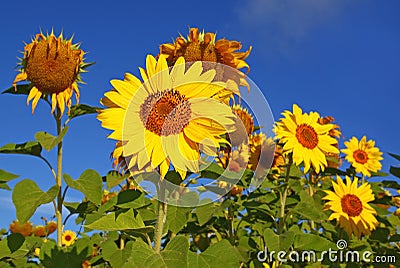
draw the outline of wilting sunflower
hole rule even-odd
[[[63,232],[62,237],[62,244],[68,247],[75,243],[77,237],[76,233],[70,230],[66,230],[68,231]]]
[[[250,47],[246,52],[236,52],[242,48],[242,46],[240,42],[223,39],[216,40],[216,35],[210,32],[204,33],[204,31],[200,32],[198,28],[191,28],[187,38],[180,36],[176,39],[174,44],[169,43],[160,45],[160,55],[166,56],[169,66],[173,66],[179,57],[183,56],[186,62],[202,61],[223,64],[235,69],[247,68],[249,71],[249,65],[244,61],[250,54],[252,47]],[[239,75],[235,74],[238,79],[234,79],[238,84],[249,87],[244,75]],[[225,80],[233,74],[233,73],[226,69],[219,73]],[[217,66],[219,69],[222,65]],[[213,66],[212,64],[208,66]]]
[[[361,173],[365,176],[371,177],[371,172],[375,172],[379,171],[382,167],[380,160],[383,160],[382,154],[379,150],[379,148],[375,147],[375,141],[371,140],[367,141],[365,135],[359,142],[356,137],[352,137],[349,141],[344,142],[347,148],[340,150],[346,154],[345,158],[356,170],[356,172]]]
[[[275,143],[272,138],[267,138],[265,134],[261,132],[259,133],[253,134],[249,136],[249,140],[250,154],[248,166],[247,168],[255,171],[255,177],[259,179],[265,177],[268,173],[273,163],[275,149],[276,147]]]
[[[234,130],[234,115],[230,107],[217,99],[215,95],[227,86],[224,82],[213,82],[216,73],[215,69],[203,72],[202,62],[193,63],[186,71],[185,61],[181,56],[170,71],[168,67],[165,56],[160,56],[158,62],[153,56],[149,55],[146,60],[146,70],[140,69],[143,82],[131,74],[126,74],[124,80],[111,80],[114,89],[106,93],[101,103],[108,108],[101,111],[98,117],[104,127],[114,131],[109,137],[121,141],[123,153],[129,169],[136,166],[139,171],[150,164],[152,168],[159,168],[163,178],[169,169],[171,163],[184,179],[187,170],[197,172],[200,150],[209,155],[215,155],[220,143],[226,142],[221,135]]]
[[[300,165],[303,161],[304,165],[304,172],[308,171],[312,165],[314,169],[317,173],[324,170],[327,165],[325,153],[337,153],[340,151],[334,146],[338,141],[329,135],[329,131],[333,128],[333,124],[326,124],[322,125],[318,123],[319,115],[317,112],[303,113],[301,108],[294,104],[293,107],[293,112],[289,111],[286,111],[281,114],[285,117],[280,119],[280,121],[276,123],[275,132],[277,137],[281,143],[284,143],[283,150],[285,154],[293,153],[293,160],[296,165]]]
[[[30,222],[26,222],[23,224],[21,224],[17,219],[10,224],[9,229],[11,233],[19,233],[23,235],[25,237],[29,236],[32,234],[33,228],[32,224]]]
[[[374,196],[372,192],[371,187],[367,182],[358,187],[358,179],[356,178],[351,182],[350,178],[346,176],[346,184],[344,184],[341,178],[337,176],[337,183],[333,182],[334,191],[326,190],[327,195],[322,199],[330,201],[325,204],[325,208],[333,211],[328,220],[336,220],[337,222],[349,235],[354,234],[358,237],[365,235],[369,235],[376,227],[378,223],[375,217],[376,213],[375,209],[367,203],[374,200]]]
[[[62,116],[66,105],[69,109],[72,103],[71,99],[74,91],[78,103],[80,95],[77,83],[81,81],[80,74],[91,64],[84,63],[84,51],[79,48],[79,44],[72,44],[72,38],[68,40],[64,39],[61,33],[57,38],[52,32],[50,35],[39,34],[28,44],[24,48],[24,56],[20,64],[20,73],[16,76],[13,84],[16,91],[18,82],[25,80],[30,82],[30,89],[27,101],[28,104],[32,99],[32,113],[33,113],[40,98],[45,98],[50,97],[52,105],[52,114],[57,106],[60,110]]]

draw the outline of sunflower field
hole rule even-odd
[[[85,50],[62,35],[38,33],[31,41],[25,44],[15,79],[3,93],[25,98],[34,113],[39,102],[46,104],[56,127],[37,132],[33,141],[0,145],[0,157],[10,157],[14,154],[32,156],[44,162],[53,178],[46,189],[41,189],[35,180],[21,178],[0,168],[0,191],[11,191],[17,219],[0,230],[0,267],[212,267],[400,267],[400,182],[400,166],[383,171],[381,162],[384,157],[400,160],[400,156],[393,153],[383,154],[376,143],[367,136],[344,139],[334,114],[322,115],[315,111],[304,111],[297,103],[282,112],[280,118],[274,119],[264,96],[248,76],[251,68],[245,60],[251,56],[252,48],[243,49],[239,41],[217,38],[216,34],[191,27],[187,36],[180,35],[171,43],[160,44],[158,55],[144,54],[138,77],[130,73],[118,74],[123,79],[111,79],[111,88],[97,104],[79,104],[80,94],[79,84],[84,82],[84,75],[94,63],[85,61]],[[79,120],[81,116],[92,116],[104,129],[104,138],[115,141],[115,148],[111,153],[110,172],[102,174],[89,168],[76,178],[71,177],[63,167],[63,148],[74,148],[74,144],[64,142],[72,121]],[[54,216],[41,222],[30,222],[40,205],[53,204]],[[70,189],[81,192],[84,197],[80,202],[66,202]],[[57,156],[55,163],[45,158],[44,151],[54,151]],[[7,183],[13,180],[19,181],[11,188]]]

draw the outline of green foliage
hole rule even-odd
[[[80,176],[77,180],[73,180],[68,174],[64,174],[64,180],[68,186],[81,192],[86,196],[86,198],[98,206],[101,202],[102,196],[102,179],[100,175],[96,171],[92,170],[85,170]]]
[[[61,133],[57,136],[56,137],[46,132],[37,132],[35,135],[35,139],[39,142],[42,147],[48,151],[52,150],[55,146],[56,146],[62,141],[68,130],[68,126],[61,130]]]
[[[101,217],[97,220],[85,226],[93,230],[113,231],[122,230],[136,230],[145,228],[145,225],[141,217],[137,212],[132,209],[123,209],[118,211],[110,213]]]
[[[21,154],[37,156],[41,156],[42,147],[41,146],[38,142],[34,141],[24,143],[20,144],[15,144],[13,143],[7,144],[0,148],[0,153],[7,154]]]
[[[19,176],[0,169],[0,189],[10,190],[9,186],[7,185],[7,181],[8,182],[19,177]]]
[[[15,89],[14,86],[13,86],[3,91],[2,94],[6,94],[21,95],[28,95],[30,91],[31,87],[31,85],[27,84],[23,84],[21,85],[17,85]]]
[[[96,107],[90,106],[86,104],[78,104],[72,106],[68,115],[69,119],[72,119],[76,117],[82,116],[88,114],[93,114],[99,112],[97,111],[102,109],[98,107]]]
[[[25,179],[16,184],[13,191],[12,195],[12,199],[15,206],[17,218],[21,223],[23,223],[29,220],[39,206],[46,204],[53,201],[58,194],[59,188],[55,185],[46,192],[42,191],[34,181],[29,179]]]

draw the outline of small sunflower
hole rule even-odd
[[[234,115],[230,107],[225,104],[215,96],[226,87],[226,83],[213,81],[216,74],[216,70],[203,71],[201,62],[194,63],[186,70],[185,61],[182,57],[177,60],[173,68],[169,70],[165,57],[161,55],[157,61],[153,56],[149,55],[146,60],[146,70],[139,68],[144,82],[130,74],[126,74],[124,80],[111,80],[114,89],[106,93],[101,103],[108,108],[100,111],[98,118],[104,127],[114,131],[109,137],[121,142],[123,154],[129,169],[137,167],[139,171],[150,164],[153,169],[159,167],[163,178],[169,169],[171,163],[184,179],[187,170],[197,172],[200,150],[209,155],[215,155],[220,143],[227,143],[221,136],[227,132],[234,131]]]
[[[371,187],[367,182],[358,187],[358,179],[356,178],[351,182],[350,178],[346,176],[346,184],[344,184],[341,178],[337,176],[337,183],[333,182],[334,191],[326,190],[327,195],[323,199],[329,201],[325,204],[325,208],[333,211],[328,220],[336,220],[338,223],[349,235],[354,234],[358,237],[365,235],[369,235],[376,227],[378,223],[375,217],[376,213],[375,209],[367,203],[374,200],[374,196],[372,192]]]
[[[364,135],[360,141],[355,137],[353,137],[348,141],[344,142],[347,148],[340,150],[346,154],[345,159],[355,168],[356,172],[361,173],[365,176],[371,177],[371,172],[377,172],[382,168],[382,164],[379,161],[383,159],[382,154],[379,150],[379,148],[375,147],[375,141],[371,140],[367,141]]]
[[[327,165],[325,153],[339,153],[339,150],[334,145],[338,142],[328,134],[333,129],[333,124],[328,124],[322,125],[318,123],[319,115],[317,112],[303,113],[301,108],[294,104],[293,107],[293,112],[289,111],[285,111],[283,114],[284,118],[281,118],[279,122],[276,123],[275,132],[277,138],[279,139],[280,143],[284,143],[283,150],[285,154],[293,153],[293,162],[297,165],[304,163],[304,172],[308,172],[308,171],[312,165],[317,173],[324,170]]]
[[[79,44],[72,44],[72,38],[68,40],[64,39],[61,33],[57,38],[52,32],[50,35],[38,34],[30,43],[25,45],[23,54],[25,55],[19,65],[21,66],[20,72],[15,78],[13,85],[17,91],[17,83],[25,80],[30,82],[30,91],[27,100],[28,105],[32,99],[32,113],[33,113],[40,98],[49,96],[51,99],[53,113],[57,105],[63,115],[66,105],[69,109],[72,103],[71,99],[74,91],[78,103],[80,95],[77,83],[81,81],[80,75],[90,64],[84,63],[84,51],[79,48]]]
[[[208,32],[204,34],[204,31],[200,32],[198,28],[190,28],[189,34],[187,38],[185,38],[181,35],[175,40],[174,44],[169,43],[160,45],[160,55],[163,55],[167,57],[168,66],[173,66],[179,57],[183,56],[186,62],[202,61],[209,62],[214,62],[226,65],[236,69],[247,68],[249,71],[249,65],[244,61],[250,54],[252,47],[250,46],[248,50],[244,52],[236,52],[242,48],[242,46],[240,42],[223,39],[216,40],[216,34]],[[244,75],[240,75],[236,78],[240,79],[238,84],[249,87]],[[220,72],[221,76],[226,78],[233,74],[230,72]]]
[[[63,232],[62,237],[62,244],[68,247],[75,243],[77,237],[76,233],[70,230],[66,230],[68,231]]]

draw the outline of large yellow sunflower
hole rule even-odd
[[[284,118],[281,118],[276,124],[275,130],[276,136],[280,141],[280,143],[284,143],[283,150],[285,154],[293,153],[293,160],[296,165],[300,165],[303,161],[304,165],[304,172],[308,171],[312,165],[314,169],[317,173],[324,170],[327,165],[325,153],[339,153],[338,149],[333,145],[337,143],[337,140],[329,136],[329,131],[333,128],[333,124],[326,124],[322,125],[318,123],[319,115],[317,112],[303,113],[301,108],[294,104],[293,107],[293,112],[289,111],[283,112]]]
[[[326,190],[327,195],[322,199],[330,201],[325,204],[325,208],[333,211],[328,220],[336,220],[337,222],[349,235],[354,234],[358,237],[365,235],[369,235],[371,231],[375,229],[378,223],[374,215],[378,213],[367,203],[374,200],[374,196],[372,192],[371,187],[367,182],[358,187],[358,180],[356,177],[352,183],[350,178],[346,176],[346,184],[344,184],[341,178],[337,176],[337,183],[333,182],[334,191]]]
[[[375,172],[379,171],[382,167],[380,160],[383,160],[382,154],[379,150],[379,148],[375,147],[375,141],[371,140],[367,141],[365,135],[359,142],[356,137],[352,137],[349,141],[344,142],[347,148],[340,150],[346,154],[345,158],[356,170],[356,172],[361,173],[365,176],[371,177],[371,172]]]
[[[39,34],[28,44],[24,48],[24,56],[20,64],[20,72],[15,78],[13,84],[16,90],[16,84],[21,81],[26,80],[30,82],[30,91],[27,100],[28,104],[32,99],[32,113],[33,113],[40,98],[50,96],[52,104],[52,114],[57,106],[60,110],[62,115],[66,107],[71,108],[71,99],[74,91],[78,103],[80,94],[78,87],[77,82],[81,82],[80,75],[89,64],[83,62],[84,51],[79,48],[79,44],[72,44],[72,38],[68,40],[63,39],[62,33],[57,37],[52,33],[49,35]]]
[[[146,60],[146,70],[139,68],[144,83],[131,74],[126,74],[124,80],[111,80],[114,89],[106,93],[101,103],[108,108],[101,111],[98,117],[104,127],[114,131],[109,137],[121,142],[123,154],[127,162],[128,168],[136,167],[141,170],[150,164],[152,168],[158,167],[163,178],[172,164],[184,179],[187,170],[197,172],[200,150],[209,155],[215,155],[220,143],[227,142],[220,136],[225,133],[234,131],[234,115],[231,108],[215,97],[221,89],[226,88],[226,83],[213,81],[216,74],[216,70],[203,71],[202,62],[196,62],[186,69],[185,61],[182,57],[178,59],[172,69],[169,69],[165,57],[160,55],[158,62],[153,56],[149,55]]]
[[[204,33],[204,31],[200,32],[198,28],[190,28],[189,36],[185,39],[182,35],[177,38],[174,44],[170,43],[160,45],[160,55],[166,56],[169,66],[173,66],[179,57],[183,56],[186,62],[202,61],[219,63],[220,65],[215,66],[217,68],[221,68],[223,64],[235,69],[247,68],[249,71],[249,65],[244,61],[250,54],[252,47],[250,46],[248,50],[244,52],[236,52],[242,48],[242,46],[240,42],[223,39],[216,40],[216,35],[210,32]],[[233,73],[232,70],[224,69],[219,72],[220,78],[224,77],[223,80],[232,79],[232,75],[236,78],[235,81],[244,86],[249,87],[244,75]],[[208,67],[213,67],[211,63]]]

